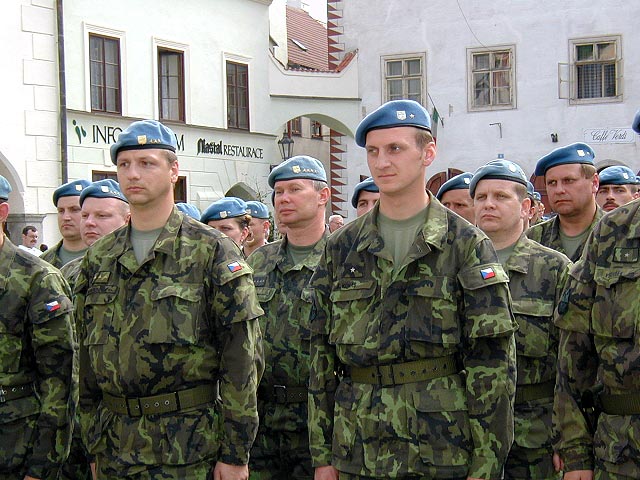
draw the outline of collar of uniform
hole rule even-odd
[[[18,250],[16,246],[5,236],[3,245],[0,249],[0,291],[4,291],[6,289],[6,285],[11,274],[11,266],[13,265],[14,259]]]
[[[318,264],[324,250],[326,239],[329,234],[328,228],[325,228],[324,234],[314,247],[313,251],[307,256],[303,262],[297,265],[292,264],[286,250],[288,242],[287,236],[282,240],[278,252],[278,258],[274,259],[277,266],[282,272],[285,272],[293,269],[300,270],[304,267],[314,270]]]
[[[633,202],[632,207],[636,209],[634,216],[628,224],[629,226],[629,238],[640,238],[640,208],[637,207],[640,205],[640,200]]]
[[[518,272],[527,275],[529,268],[529,259],[531,252],[531,244],[532,240],[528,239],[523,233],[518,240],[512,253],[508,259],[505,266],[505,270]]]

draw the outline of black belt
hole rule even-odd
[[[534,384],[517,385],[516,387],[515,404],[520,404],[539,399],[553,397],[554,395],[554,389],[555,383],[552,379],[548,381]]]
[[[601,394],[599,397],[602,407],[603,412],[610,415],[620,415],[624,416],[629,415],[640,415],[640,393],[631,393],[629,394]]]
[[[461,372],[457,364],[455,355],[448,355],[450,356],[430,358],[407,362],[385,365],[378,365],[367,367],[345,367],[345,375],[351,377],[352,382],[386,386],[390,386],[425,381]]]
[[[213,385],[209,384],[174,392],[143,397],[118,397],[105,392],[103,394],[102,404],[108,409],[115,413],[136,417],[147,415],[159,414],[179,411],[205,404],[214,402],[218,396],[218,389],[217,384]]]
[[[302,403],[308,401],[308,388],[305,386],[296,386],[274,385],[270,387],[260,387],[258,390],[258,399],[273,403],[285,404],[294,403]]]
[[[30,384],[26,384],[14,386],[0,386],[0,403],[3,403],[14,400],[30,396],[34,393],[33,384],[29,383]]]

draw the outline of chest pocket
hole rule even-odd
[[[0,312],[0,346],[0,372],[5,373],[15,373],[19,371],[20,362],[22,347],[22,338],[23,328],[25,321],[25,310],[26,306],[22,298],[7,298],[10,294],[6,291],[0,298],[6,311]]]
[[[612,338],[632,338],[639,328],[640,304],[637,300],[640,296],[640,267],[629,265],[614,271],[609,268],[595,268],[594,279],[597,285],[591,318],[591,327],[594,335]]]
[[[273,298],[276,292],[277,288],[267,287],[255,287],[255,289],[258,300],[261,304],[270,302]]]
[[[199,336],[200,318],[202,314],[202,298],[204,290],[201,284],[171,284],[169,285],[157,285],[151,292],[150,297],[149,334],[149,343],[169,343],[177,345],[186,345],[198,343]]]
[[[341,280],[330,295],[332,314],[332,323],[329,335],[329,342],[333,344],[352,345],[361,345],[365,343],[368,325],[373,316],[376,287],[374,281]]]
[[[409,340],[413,340],[446,345],[458,344],[461,338],[457,304],[454,300],[455,282],[447,277],[430,277],[429,279],[407,284],[405,288],[405,294],[408,299],[406,336]]]
[[[518,354],[526,356],[539,358],[548,356],[551,336],[551,330],[556,328],[552,321],[554,306],[553,302],[531,299],[522,299],[518,300],[512,300],[512,308],[519,328],[515,333]]]
[[[118,290],[116,286],[105,286],[98,288],[93,287],[88,290],[85,298],[84,315],[84,321],[86,329],[86,336],[85,343],[87,346],[92,345],[102,345],[106,343],[109,335],[109,331],[112,327],[113,317],[116,306],[116,299]]]

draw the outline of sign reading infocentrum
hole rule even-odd
[[[232,157],[239,157],[248,158],[263,159],[263,148],[230,144],[225,144],[222,140],[207,142],[205,138],[200,138],[197,142],[197,155],[205,154],[220,155]]]

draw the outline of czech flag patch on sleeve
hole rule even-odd
[[[45,308],[47,312],[52,312],[58,310],[60,307],[59,301],[55,300],[51,302],[45,304]]]
[[[492,278],[496,276],[494,269],[492,267],[488,267],[480,270],[481,275],[484,281]]]
[[[230,271],[230,272],[234,273],[242,269],[243,268],[241,264],[239,262],[235,261],[227,265],[227,267]]]

